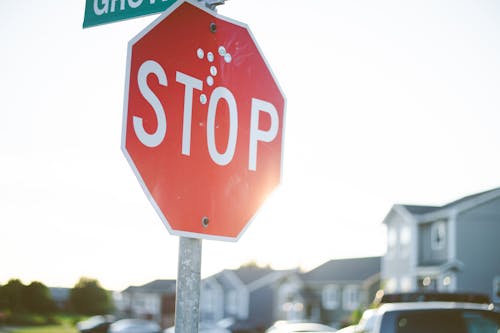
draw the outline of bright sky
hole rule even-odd
[[[496,0],[378,0],[229,0],[217,12],[249,25],[287,97],[283,185],[271,196],[240,240],[235,243],[203,241],[202,277],[253,260],[279,269],[301,267],[307,270],[333,258],[381,255],[385,252],[385,231],[381,222],[393,203],[440,205],[473,193],[500,186],[500,2]],[[145,196],[120,149],[127,42],[157,17],[156,15],[82,30],[85,0],[0,1],[0,255],[0,284],[17,277],[27,284],[34,279],[50,286],[73,286],[82,275],[98,279],[105,288],[118,290],[162,278],[177,278],[178,237],[170,236]]]

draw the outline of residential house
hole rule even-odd
[[[174,325],[175,311],[175,304],[176,284],[176,280],[156,280],[141,286],[132,286],[119,293],[113,295],[118,316],[138,318],[154,320],[164,328],[169,327]]]
[[[387,252],[382,261],[382,278],[384,290],[391,292],[405,292],[425,290],[457,292],[476,292],[488,294],[496,303],[500,302],[500,262],[499,258],[500,248],[500,188],[468,196],[442,206],[421,206],[397,204],[393,206],[383,221],[387,227]]]
[[[275,319],[273,316],[274,294],[274,288],[277,282],[291,271],[276,271],[269,268],[265,268],[253,266],[247,266],[234,270],[225,270],[205,279],[202,280],[200,306],[200,319],[202,323],[212,322],[215,323],[223,319],[231,318],[235,323],[229,328],[234,332],[237,331],[255,331],[262,330],[271,326]]]
[[[290,274],[281,280],[277,291],[276,299],[275,318],[283,320],[308,320],[328,324],[332,326],[339,327],[348,322],[353,311],[366,308],[374,298],[377,291],[380,287],[380,273],[381,257],[366,257],[364,258],[338,259],[329,261],[307,273],[298,273]]]

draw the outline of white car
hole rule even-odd
[[[336,330],[329,326],[317,323],[309,322],[302,322],[290,321],[292,322],[284,321],[278,321],[265,331],[265,333],[287,333],[310,332],[333,332]]]
[[[108,333],[161,333],[161,328],[157,323],[153,321],[140,319],[122,319],[117,321],[110,325]]]
[[[467,298],[460,295],[455,299],[452,294],[443,294],[440,299],[440,294],[434,293],[429,298],[415,293],[414,302],[411,297],[390,297],[391,303],[383,303],[375,309],[367,310],[358,325],[345,329],[345,332],[382,333],[500,333],[500,313],[493,311],[493,306],[482,299]],[[339,333],[345,333],[341,329]]]
[[[231,333],[231,331],[225,327],[221,326],[222,325],[214,324],[200,323],[198,329],[198,333]],[[175,333],[175,325],[164,330],[163,333]]]

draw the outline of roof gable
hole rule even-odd
[[[470,195],[464,197],[447,204],[440,208],[447,208],[460,205],[464,203],[474,201],[477,199],[481,199],[482,197],[487,198],[485,197],[490,197],[489,194],[493,194],[497,191],[496,196],[500,196],[500,188],[497,188],[490,190]],[[482,204],[482,202],[484,200],[480,200]]]
[[[434,206],[428,206],[408,205],[402,205],[406,210],[412,214],[417,215],[423,214],[427,213],[432,212],[441,208],[442,207]]]
[[[500,197],[500,188],[497,188],[466,196],[441,206],[406,205],[404,204],[398,205],[394,205],[392,210],[396,207],[402,207],[413,216],[418,218],[419,221],[423,221],[448,214],[452,210],[459,212],[464,211],[477,206],[495,198]]]

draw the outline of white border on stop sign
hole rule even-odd
[[[127,47],[127,53],[124,97],[122,125],[121,149],[133,171],[146,196],[152,205],[170,234],[176,236],[202,239],[234,242],[238,241],[259,213],[262,207],[269,198],[276,190],[280,186],[282,181],[284,158],[285,127],[286,121],[286,97],[273,71],[255,38],[248,25],[217,13],[208,9],[201,3],[190,0],[181,0],[172,5],[164,12],[129,41]],[[168,221],[154,199],[146,185],[142,180],[140,174],[126,148],[126,129],[128,114],[129,86],[131,61],[131,52],[132,46],[181,5],[186,2],[197,7],[209,14],[217,18],[245,28],[257,49],[283,98],[282,141],[281,149],[280,178],[278,185],[268,194],[263,203],[257,210],[246,224],[237,237],[230,237],[216,236],[208,234],[180,231],[172,229]]]

